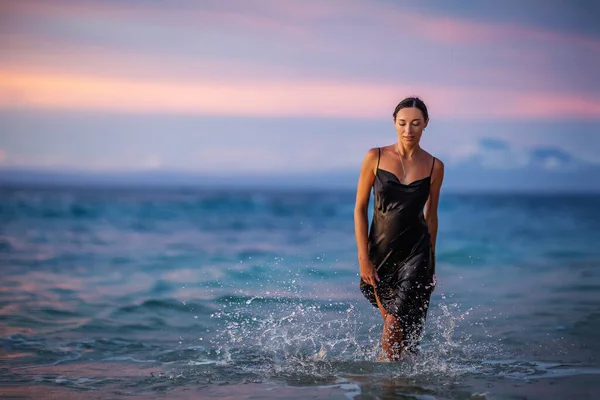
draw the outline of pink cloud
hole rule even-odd
[[[552,45],[562,44],[580,46],[593,50],[600,51],[600,41],[585,36],[556,32],[544,29],[497,23],[476,21],[460,18],[429,15],[428,16],[416,14],[407,18],[406,22],[413,24],[414,28],[434,42],[451,45],[466,45],[515,44],[530,41]]]
[[[184,25],[200,29],[205,25],[219,26],[228,25],[263,30],[277,35],[290,34],[312,40],[323,39],[313,32],[321,28],[331,29],[330,22],[359,21],[366,25],[391,28],[397,33],[399,28],[406,32],[414,32],[436,43],[455,45],[487,44],[505,41],[541,41],[551,44],[560,43],[570,45],[584,46],[590,49],[600,49],[600,41],[590,37],[519,25],[494,22],[485,22],[463,18],[451,17],[430,12],[424,13],[384,2],[370,2],[359,0],[333,0],[326,2],[308,0],[302,3],[268,0],[257,2],[240,1],[220,4],[220,8],[210,8],[194,2],[181,2],[178,7],[165,7],[156,3],[133,3],[121,4],[97,2],[68,2],[59,0],[52,2],[22,0],[5,7],[12,15],[21,17],[34,16],[49,18],[101,18],[119,20],[126,19],[178,26]],[[355,26],[359,31],[362,26]]]
[[[209,26],[223,27],[223,23],[234,27],[263,30],[270,33],[276,31],[281,34],[305,35],[308,30],[281,20],[277,15],[273,16],[259,14],[256,7],[251,7],[244,10],[243,3],[241,7],[233,7],[217,9],[213,9],[201,6],[200,3],[191,3],[182,7],[172,7],[166,8],[150,3],[135,2],[119,5],[100,2],[67,2],[59,0],[55,2],[44,2],[28,0],[22,0],[19,2],[11,5],[10,11],[13,17],[26,18],[30,17],[39,18],[56,18],[61,20],[86,18],[92,20],[121,21],[125,20],[147,22],[154,24],[175,27],[190,27],[200,31]],[[273,6],[264,10],[273,10]]]
[[[372,49],[382,50],[382,38],[384,43],[401,29],[409,34],[415,32],[413,41],[423,37],[436,44],[459,46],[488,45],[504,46],[509,48],[496,47],[497,51],[510,52],[510,47],[521,42],[534,42],[541,46],[561,44],[581,46],[589,50],[600,50],[600,41],[586,37],[515,25],[482,22],[430,13],[425,14],[382,2],[370,3],[358,0],[319,2],[306,1],[301,4],[278,1],[272,1],[228,3],[217,8],[208,8],[192,2],[182,2],[179,7],[166,8],[153,3],[131,3],[120,5],[98,2],[42,2],[23,0],[6,8],[15,19],[32,17],[47,20],[83,20],[111,22],[139,21],[176,29],[189,28],[199,34],[215,27],[222,32],[241,32],[254,35],[261,33],[276,38],[295,39],[289,45],[312,49],[324,47],[333,52],[344,52],[344,46],[354,53],[358,49],[368,52]],[[354,39],[345,44],[328,39],[329,33],[334,32],[341,26],[351,25],[355,21],[361,22],[353,27]],[[366,34],[376,36],[366,47],[359,44]],[[521,51],[520,56],[527,56],[530,51]],[[197,40],[204,40],[201,34]]]
[[[0,47],[5,50],[0,77],[0,106],[82,110],[106,110],[129,113],[178,113],[220,115],[357,117],[362,118],[388,118],[390,105],[406,94],[420,94],[428,98],[435,115],[470,117],[496,116],[561,118],[574,117],[599,119],[598,95],[580,93],[563,83],[561,71],[542,70],[548,63],[551,53],[517,47],[522,42],[532,42],[540,48],[575,45],[585,49],[600,50],[600,42],[588,38],[523,27],[494,24],[411,11],[383,2],[369,3],[357,0],[297,3],[274,1],[228,3],[217,9],[204,8],[193,2],[182,2],[179,7],[164,8],[154,3],[133,2],[118,6],[102,2],[40,2],[23,0],[7,8],[16,19],[43,18],[71,21],[113,22],[124,26],[130,21],[166,25],[174,31],[185,28],[180,37],[190,40],[205,40],[207,31],[218,41],[236,31],[238,35],[260,33],[256,43],[268,36],[265,47],[272,43],[293,49],[269,59],[248,56],[236,58],[231,53],[191,54],[184,49],[179,53],[168,53],[168,49],[159,47],[153,52],[119,50],[96,44],[69,42],[69,37],[41,37],[27,31],[0,37]],[[498,59],[510,58],[506,64],[474,65],[467,61],[447,57],[435,67],[424,61],[427,71],[408,65],[398,77],[382,77],[367,67],[355,73],[352,64],[374,56],[374,65],[388,56],[387,44],[396,40],[393,35],[400,30],[419,33],[411,38],[412,46],[434,57],[441,48],[468,46],[472,59],[481,62],[478,51],[501,54]],[[286,55],[296,53],[326,57],[298,66],[286,59]],[[361,21],[353,30],[358,39],[344,38],[342,34],[356,21]],[[345,21],[345,28],[339,30],[334,21]],[[401,64],[402,58],[390,58],[390,63]]]
[[[580,96],[579,95],[561,96],[546,96],[535,94],[525,93],[517,98],[513,107],[515,113],[519,112],[524,116],[536,115],[564,120],[580,117],[594,119],[600,119],[600,99]]]
[[[428,100],[433,115],[445,117],[512,117],[564,119],[577,118],[600,119],[600,97],[583,97],[575,93],[552,93],[478,89],[445,86],[386,85],[327,80],[282,80],[265,78],[252,80],[176,80],[129,79],[28,71],[0,70],[0,106],[6,108],[27,108],[111,111],[115,112],[216,115],[240,115],[270,117],[293,116],[360,118],[389,118],[389,111],[401,96],[416,94]]]

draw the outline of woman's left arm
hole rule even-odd
[[[442,161],[438,159],[436,159],[431,178],[430,194],[425,206],[425,219],[428,225],[428,228],[431,240],[432,249],[435,254],[435,251],[438,227],[438,207],[440,192],[444,176],[444,165]]]

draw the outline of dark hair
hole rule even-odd
[[[396,116],[399,110],[403,108],[410,108],[414,107],[419,109],[422,113],[425,121],[427,121],[429,117],[426,105],[422,100],[417,97],[407,97],[398,104],[395,109],[393,115],[394,121],[396,118]]]

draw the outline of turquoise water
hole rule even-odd
[[[440,202],[436,286],[419,357],[397,364],[376,362],[382,325],[380,314],[360,295],[353,224],[354,191],[169,189],[52,188],[16,187],[0,189],[0,398],[148,398],[408,398],[413,399],[592,398],[600,392],[600,345],[596,337],[600,327],[600,247],[597,243],[600,218],[599,195],[443,194]]]

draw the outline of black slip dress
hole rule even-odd
[[[385,311],[398,319],[403,332],[403,347],[408,351],[414,353],[418,351],[419,342],[429,305],[430,297],[435,285],[435,256],[432,249],[428,227],[424,217],[424,208],[429,196],[432,172],[436,161],[434,157],[429,176],[408,184],[402,184],[395,174],[379,168],[380,150],[373,187],[374,201],[374,213],[368,237],[368,256],[376,269],[380,280],[375,288],[361,279],[360,284],[361,293],[377,308],[376,293]]]

